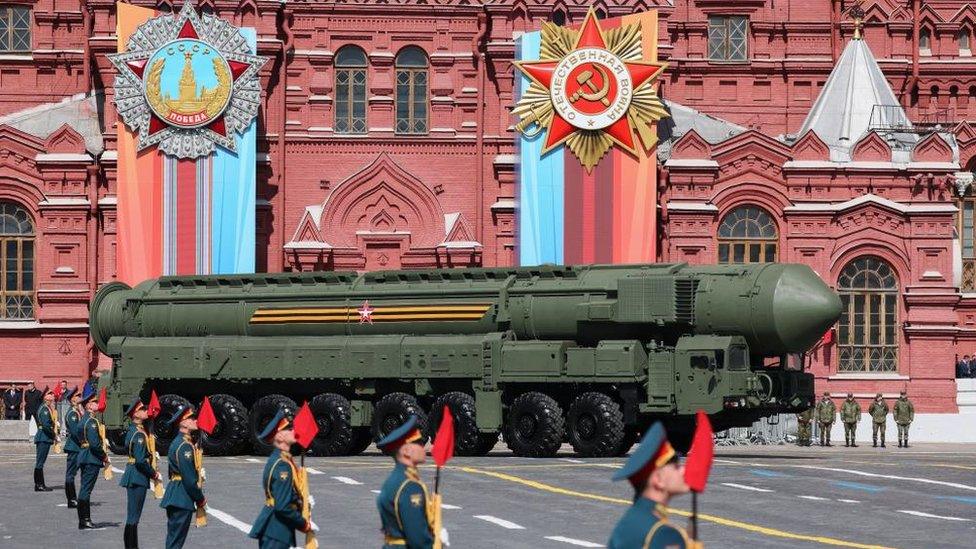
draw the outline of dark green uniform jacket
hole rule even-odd
[[[185,437],[171,442],[168,454],[169,463],[168,468],[169,480],[160,506],[164,508],[172,507],[187,510],[195,510],[198,503],[204,502],[204,496],[199,484],[199,474],[194,461],[195,446]]]
[[[383,531],[386,537],[385,547],[400,548],[405,546],[409,549],[431,549],[435,540],[427,514],[427,491],[415,468],[410,468],[398,462],[393,471],[383,485],[377,501]]]
[[[844,423],[857,423],[860,419],[862,411],[860,405],[855,401],[845,400],[841,408],[841,418]]]
[[[151,479],[156,475],[151,465],[147,433],[131,423],[124,439],[128,457],[128,463],[118,485],[125,487],[149,487]]]
[[[262,482],[265,498],[265,504],[254,523],[249,536],[256,539],[269,538],[285,543],[292,547],[296,545],[295,531],[304,529],[306,522],[302,515],[302,502],[295,484],[296,469],[290,455],[282,453],[279,449],[275,449],[268,458],[262,476]]]
[[[64,451],[67,453],[77,453],[81,451],[81,441],[78,432],[81,415],[76,409],[70,409],[67,413],[65,418],[66,432]]]
[[[903,399],[899,398],[894,405],[893,414],[896,424],[903,425],[908,425],[914,420],[914,406],[907,398]]]
[[[818,402],[816,409],[816,415],[818,422],[833,424],[836,418],[836,407],[832,400],[828,399],[823,399]]]
[[[659,549],[668,548],[683,549],[688,546],[688,538],[683,529],[669,523],[662,509],[652,501],[641,496],[632,505],[619,521],[612,532],[608,545],[608,549]]]
[[[877,400],[874,400],[868,410],[868,412],[872,417],[873,423],[880,424],[884,424],[889,410],[887,404],[883,401],[879,403]]]
[[[79,425],[79,438],[81,441],[81,450],[78,456],[78,465],[92,465],[103,466],[106,454],[99,431],[99,422],[92,414],[86,414],[81,421]]]
[[[34,440],[35,444],[54,444],[56,440],[55,426],[51,410],[46,404],[39,406],[36,418],[38,428]]]

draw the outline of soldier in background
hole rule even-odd
[[[853,393],[848,393],[847,398],[841,408],[841,418],[844,425],[845,435],[845,447],[857,447],[855,440],[857,424],[861,416],[861,407],[854,398]]]
[[[77,462],[81,470],[81,488],[78,496],[77,511],[79,524],[78,529],[91,529],[95,528],[90,515],[90,498],[98,477],[99,470],[110,463],[101,437],[100,423],[95,415],[98,409],[98,404],[94,387],[88,385],[81,399],[86,411],[76,430],[77,436],[81,443],[81,450],[78,455]]]
[[[201,473],[201,457],[195,441],[195,436],[198,431],[196,410],[191,404],[176,410],[168,423],[170,427],[178,425],[181,438],[173,441],[170,445],[168,453],[169,467],[168,465],[169,480],[160,506],[167,511],[167,532],[165,548],[170,549],[179,549],[183,547],[195,511],[205,508],[206,500],[202,490]]]
[[[878,436],[880,431],[881,447],[885,448],[885,441],[886,419],[889,409],[883,398],[882,393],[877,393],[875,399],[869,407],[868,412],[872,417],[873,448],[878,446]]]
[[[797,415],[798,428],[797,439],[797,446],[811,446],[812,423],[814,414],[814,407],[809,407]]]
[[[82,442],[79,437],[79,425],[86,411],[80,406],[82,395],[77,386],[62,396],[68,400],[71,406],[65,419],[65,441],[64,450],[66,454],[65,489],[65,494],[68,508],[77,508],[77,496],[75,478],[79,469],[78,458]]]
[[[831,447],[830,438],[830,430],[836,418],[836,406],[830,398],[829,392],[825,391],[822,399],[818,403],[815,411],[820,430],[820,442],[821,446]]]
[[[898,428],[899,447],[908,447],[908,437],[909,427],[914,418],[914,407],[907,395],[907,391],[903,390],[900,394],[900,398],[894,403],[893,415]]]
[[[162,476],[152,467],[152,456],[150,452],[150,436],[143,425],[148,419],[148,410],[137,395],[126,411],[126,415],[132,420],[124,440],[128,455],[127,464],[119,485],[126,489],[127,505],[123,540],[125,549],[138,549],[138,526],[142,513],[147,491],[152,480],[160,481]]]
[[[412,414],[404,424],[396,428],[377,443],[377,447],[383,452],[395,458],[395,468],[382,486],[380,493],[376,500],[381,520],[381,528],[384,535],[384,549],[395,549],[399,546],[404,546],[410,549],[429,549],[433,547],[435,538],[432,528],[432,517],[428,510],[429,493],[427,488],[421,479],[417,467],[426,460],[422,432],[416,427],[417,417]]]
[[[43,392],[44,404],[40,409],[37,418],[37,431],[34,438],[34,442],[36,446],[36,456],[34,472],[34,491],[39,492],[53,491],[45,483],[43,468],[45,464],[52,445],[56,444],[60,440],[57,414],[54,407],[54,395],[47,386]]]

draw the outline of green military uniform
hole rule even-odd
[[[821,446],[831,446],[830,441],[830,430],[836,418],[836,406],[830,398],[828,393],[825,393],[823,397],[818,403],[816,407],[816,415],[820,431],[820,442]]]
[[[797,435],[797,446],[811,446],[811,441],[812,429],[811,429],[814,413],[814,408],[810,407],[797,415],[798,428]]]
[[[855,440],[857,424],[861,416],[861,408],[858,402],[854,399],[852,394],[849,394],[847,398],[842,405],[841,410],[841,419],[844,424],[845,434],[845,446],[857,447]]]
[[[265,505],[260,512],[249,533],[249,537],[259,540],[259,549],[287,549],[296,546],[296,529],[308,533],[313,525],[303,514],[302,488],[304,480],[290,453],[275,448],[267,460],[262,476],[262,482],[265,498]],[[262,440],[269,441],[278,431],[292,428],[291,420],[280,409],[258,437]]]
[[[35,491],[52,491],[45,484],[43,468],[50,451],[52,444],[57,442],[58,418],[54,407],[45,403],[40,406],[36,415],[37,431],[34,438],[34,442],[36,446],[36,454],[34,474]],[[46,389],[45,394],[50,391]]]
[[[873,446],[877,448],[878,442],[878,436],[880,432],[881,447],[885,447],[885,441],[886,419],[889,411],[888,407],[883,398],[881,393],[878,393],[875,399],[869,407],[868,412],[872,418],[872,426]]]
[[[205,502],[201,481],[202,455],[188,434],[170,444],[168,455],[168,472],[169,480],[160,506],[167,511],[167,524],[166,549],[179,549],[184,545],[195,510],[204,506]],[[195,410],[191,407],[186,407],[177,411],[168,423],[178,426],[181,421],[195,416]]]
[[[397,461],[393,470],[382,486],[376,501],[381,520],[381,527],[384,534],[384,549],[432,549],[435,539],[432,524],[433,518],[428,510],[429,494],[416,468]],[[405,423],[392,431],[377,443],[377,447],[382,451],[395,456],[400,446],[421,439],[422,435],[416,427],[417,417],[411,415]]]
[[[78,455],[81,449],[81,441],[78,436],[77,432],[83,413],[76,408],[73,404],[66,414],[65,421],[65,428],[66,432],[64,450],[66,454],[65,489],[65,494],[68,508],[77,508],[77,498],[75,480],[79,467],[78,462]],[[66,398],[69,402],[78,389],[76,388],[69,392]]]
[[[78,496],[78,505],[79,529],[94,528],[90,518],[90,500],[93,489],[97,480],[99,471],[108,459],[100,432],[100,422],[91,414],[86,414],[79,424],[79,437],[81,441],[81,450],[78,455],[78,461],[81,471],[81,490]]]
[[[639,445],[625,464],[613,476],[614,481],[627,479],[635,489],[636,495],[634,502],[615,525],[607,545],[608,549],[670,549],[701,548],[701,543],[689,540],[687,533],[679,526],[669,523],[665,506],[640,494],[654,470],[669,465],[675,457],[675,453],[667,439],[663,426],[658,421],[646,432]]]
[[[914,407],[904,391],[894,405],[893,414],[898,430],[899,447],[908,447],[908,437],[909,427],[914,418]]]
[[[136,423],[134,419],[130,425],[124,439],[124,443],[127,450],[127,465],[120,480],[119,485],[125,488],[127,497],[126,520],[124,532],[124,548],[129,549],[138,549],[138,524],[140,520],[150,482],[158,476],[153,464],[153,451],[151,439],[152,435],[148,434],[141,423]],[[145,406],[137,396],[127,411],[128,417],[133,418],[136,411],[143,409]]]

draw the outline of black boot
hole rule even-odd
[[[41,490],[46,492],[53,491],[53,488],[47,487],[45,482],[43,469],[39,469],[39,474],[40,484]]]
[[[44,491],[40,477],[41,473],[41,469],[36,469],[36,467],[33,471],[34,479],[34,491],[39,492]]]
[[[80,500],[79,499],[77,508],[78,512],[79,522],[78,529],[93,529],[94,525],[91,520],[90,515],[90,501]]]
[[[873,447],[877,447],[877,438],[874,438],[873,441]]]
[[[129,524],[125,524],[123,537],[124,539],[124,549],[137,549],[137,544],[135,540],[134,531],[135,525]]]
[[[907,448],[909,447],[907,436],[904,440],[904,447]]]
[[[74,482],[65,482],[65,493],[67,501],[67,508],[77,508],[77,499]]]
[[[138,549],[139,544],[138,541],[138,523],[131,525],[131,541],[133,549]]]

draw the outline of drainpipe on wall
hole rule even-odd
[[[832,61],[835,65],[838,58],[838,49],[837,45],[839,41],[838,36],[840,31],[839,22],[839,7],[838,0],[831,0],[831,5],[830,22],[831,26],[830,37],[830,44],[832,59]]]
[[[99,237],[101,233],[98,226],[99,221],[98,212],[98,187],[100,167],[100,162],[103,152],[99,152],[95,156],[93,165],[86,167],[87,179],[90,221],[87,225],[88,251],[88,268],[90,299],[93,299],[98,287],[98,267]],[[89,337],[88,346],[89,370],[93,370],[98,365],[98,352],[94,345],[94,341]]]
[[[282,1],[281,8],[281,28],[284,38],[282,46],[282,61],[279,78],[280,100],[279,111],[280,109],[279,133],[277,147],[277,178],[278,192],[280,196],[281,214],[277,219],[283,244],[285,240],[285,222],[284,215],[287,206],[286,195],[286,183],[284,179],[285,171],[285,138],[287,115],[287,58],[293,47],[294,36],[291,27],[291,20],[292,10]],[[282,271],[285,264],[283,245],[281,251]]]
[[[90,38],[92,33],[93,19],[92,7],[88,4],[87,0],[79,0],[81,10],[83,19],[84,39],[83,50],[83,61],[82,66],[83,90],[86,95],[91,92],[90,61],[91,54],[90,47]]]
[[[474,61],[478,68],[478,89],[476,146],[478,158],[477,165],[477,180],[476,185],[477,191],[476,212],[477,210],[475,233],[478,240],[484,248],[485,241],[483,231],[484,224],[483,219],[485,215],[484,208],[485,177],[484,173],[485,161],[484,141],[485,127],[485,93],[487,61],[481,44],[487,33],[487,14],[483,11],[477,16],[478,32],[472,40],[472,50],[474,54]],[[484,262],[484,255],[482,255],[482,265]]]
[[[909,98],[908,102],[910,105],[910,99],[913,88],[917,85],[919,78],[919,44],[920,24],[919,20],[920,14],[920,0],[912,0],[913,19],[912,40],[912,70],[911,75],[904,89],[904,93],[909,93]]]

